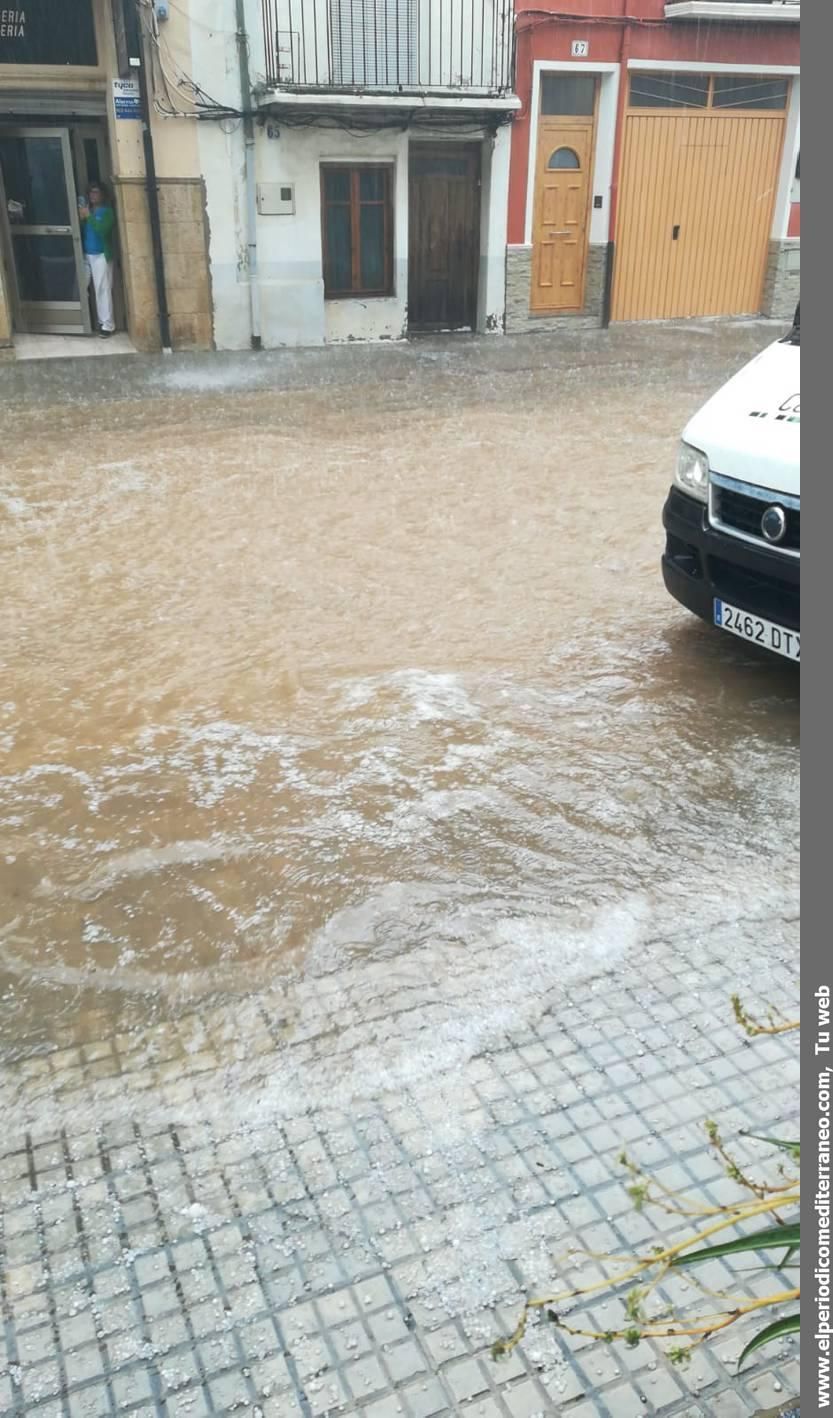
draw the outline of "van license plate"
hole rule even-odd
[[[800,634],[745,611],[715,597],[713,604],[714,624],[740,638],[795,661],[800,661]]]

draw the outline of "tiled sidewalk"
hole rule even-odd
[[[727,1138],[744,1122],[760,1132],[789,1125],[796,1112],[797,1058],[792,1036],[746,1042],[732,1022],[728,996],[738,988],[749,1004],[793,1002],[795,923],[768,917],[662,940],[628,938],[612,965],[535,974],[532,956],[494,960],[445,956],[389,962],[353,961],[282,992],[225,1004],[139,1034],[61,1048],[4,1068],[0,1085],[3,1127],[0,1411],[17,1417],[239,1413],[285,1418],[342,1413],[371,1418],[522,1418],[563,1413],[571,1418],[632,1418],[644,1414],[740,1418],[798,1392],[797,1352],[788,1340],[736,1375],[741,1338],[729,1335],[679,1371],[655,1348],[568,1342],[549,1327],[535,1325],[508,1361],[493,1363],[490,1342],[515,1322],[523,1290],[551,1289],[568,1244],[606,1251],[640,1245],[651,1236],[652,1217],[634,1212],[616,1158],[622,1146],[670,1186],[702,1187],[709,1200],[723,1199],[731,1185],[703,1143],[703,1119],[716,1116]],[[508,997],[513,1009],[482,1017],[483,991]],[[738,1292],[738,1278],[717,1264],[705,1281]],[[597,1327],[616,1322],[613,1304],[592,1310]],[[511,983],[531,999],[519,1014]]]

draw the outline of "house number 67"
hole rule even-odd
[[[571,56],[577,58],[585,58],[589,57],[590,48],[589,41],[583,40],[575,40],[571,42]]]

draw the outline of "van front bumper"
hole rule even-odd
[[[664,582],[671,595],[695,614],[710,622],[714,620],[713,602],[716,598],[791,630],[800,631],[800,559],[746,542],[718,531],[708,525],[706,505],[672,487],[663,510],[666,545],[662,566]]]

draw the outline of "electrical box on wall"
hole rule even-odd
[[[257,207],[260,215],[292,215],[295,211],[295,193],[294,184],[275,182],[257,184]]]

